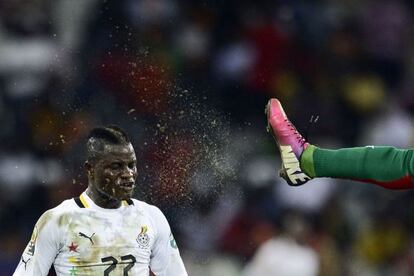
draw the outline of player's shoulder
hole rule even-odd
[[[158,219],[165,219],[165,216],[161,210],[156,206],[140,200],[132,198],[133,199],[131,199],[137,209],[138,210],[146,213],[153,218]]]
[[[71,198],[63,201],[58,205],[53,208],[46,210],[42,215],[42,217],[54,218],[59,217],[67,213],[70,213],[79,208],[73,198]]]
[[[61,203],[51,210],[54,210],[54,212],[59,213],[63,213],[74,210],[80,209],[79,205],[76,203],[76,199],[75,198],[72,198],[64,200]]]
[[[139,200],[134,198],[131,198],[132,201],[134,206],[136,206],[138,209],[147,211],[148,212],[160,212],[162,213],[160,209],[156,206],[148,203],[144,201]]]
[[[37,224],[36,224],[38,228],[42,228],[48,225],[52,226],[53,225],[58,225],[62,221],[62,217],[65,217],[65,214],[72,212],[75,208],[76,204],[73,201],[73,199],[69,199],[62,201],[60,204],[53,208],[47,210],[42,214],[38,220]]]

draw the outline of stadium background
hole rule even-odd
[[[270,238],[277,239],[290,228],[284,223],[294,216],[305,227],[301,241],[310,246],[320,259],[320,275],[414,275],[414,204],[412,191],[390,191],[364,184],[323,178],[301,188],[290,188],[276,176],[280,161],[271,136],[266,133],[265,104],[270,97],[278,97],[300,131],[306,132],[311,142],[326,147],[337,147],[378,144],[411,147],[413,143],[414,80],[413,5],[409,0],[241,1],[127,0],[113,1],[85,0],[1,0],[0,8],[0,275],[11,275],[30,236],[34,223],[42,212],[83,191],[86,187],[82,169],[85,133],[96,124],[116,123],[125,128],[132,138],[139,158],[139,177],[136,196],[160,207],[169,219],[190,275],[240,275],[259,247]],[[301,259],[275,252],[275,260],[292,261],[301,266]],[[309,123],[311,116],[319,116],[317,123]]]

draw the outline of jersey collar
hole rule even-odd
[[[134,205],[134,201],[133,203],[132,199],[122,201],[122,205],[118,208],[114,209],[109,209],[103,208],[95,204],[91,198],[87,195],[86,191],[85,191],[78,197],[74,198],[75,203],[81,208],[91,208],[105,210],[117,210],[126,206],[133,205]]]

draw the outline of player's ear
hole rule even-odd
[[[88,176],[91,176],[92,175],[93,167],[90,161],[88,161],[88,160],[84,162],[84,167]]]

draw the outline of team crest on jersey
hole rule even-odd
[[[29,255],[33,256],[35,251],[35,245],[38,235],[38,229],[37,224],[34,228],[26,253]]]
[[[147,235],[148,228],[145,224],[144,226],[141,226],[141,231],[136,239],[137,243],[138,243],[139,247],[144,249],[148,248],[149,243],[150,239],[148,233]]]

